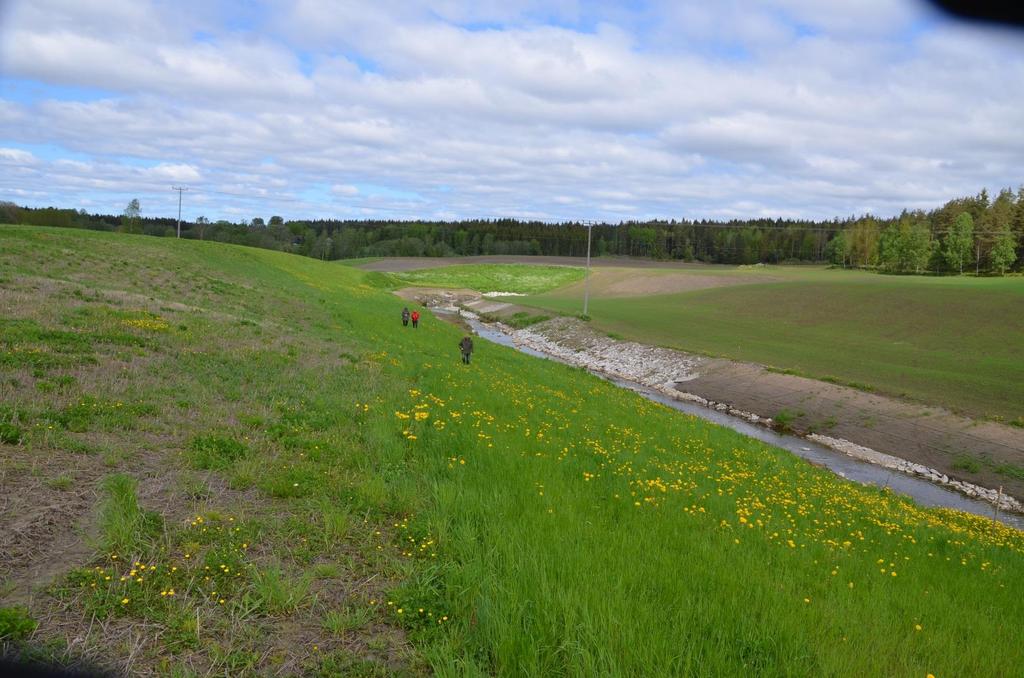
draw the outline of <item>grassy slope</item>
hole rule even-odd
[[[529,264],[471,264],[450,266],[389,274],[401,285],[474,289],[480,292],[511,292],[536,294],[581,280],[583,276],[583,268],[559,266],[541,266]]]
[[[633,339],[786,368],[819,378],[828,376],[981,416],[998,415],[1011,420],[1024,414],[1024,286],[1022,278],[991,279],[899,277],[840,271],[781,271],[790,281],[736,286],[644,298],[590,299],[590,313],[595,325]],[[555,292],[518,301],[566,313],[577,313],[581,303],[578,295]]]
[[[378,645],[399,627],[440,675],[846,675],[1012,675],[1024,661],[1018,630],[1024,620],[1024,536],[978,518],[919,509],[887,493],[847,484],[780,451],[663,408],[581,372],[480,342],[471,368],[457,363],[457,329],[428,320],[417,331],[396,326],[400,301],[362,284],[360,271],[260,250],[79,232],[3,227],[0,231],[4,289],[39,297],[56,288],[62,312],[37,317],[38,324],[77,334],[112,331],[93,322],[99,316],[147,340],[133,351],[147,369],[113,376],[114,358],[97,348],[94,374],[82,372],[66,394],[26,388],[35,379],[18,363],[33,346],[50,355],[48,334],[1,341],[7,401],[17,403],[27,442],[0,448],[10,468],[29,457],[62,452],[36,422],[87,395],[150,404],[130,421],[93,420],[59,431],[69,441],[96,429],[137,455],[110,469],[140,477],[139,495],[155,477],[138,469],[165,451],[166,475],[202,465],[227,482],[193,509],[185,494],[163,504],[164,536],[124,545],[121,556],[189,568],[198,560],[244,571],[221,605],[210,600],[202,580],[181,583],[174,601],[158,595],[165,580],[139,586],[139,603],[120,604],[126,584],[82,572],[57,592],[64,613],[94,612],[114,621],[92,631],[86,644],[119,659],[130,651],[110,632],[145,620],[173,654],[162,669],[273,670],[287,662],[308,671],[392,671]],[[116,508],[102,523],[111,542],[83,566],[114,568],[109,549],[127,539],[118,524],[145,526],[120,480],[106,490]],[[34,354],[37,372],[50,381],[69,371]],[[145,293],[116,303],[94,288],[121,288]],[[156,431],[164,447],[136,451],[131,442]],[[220,537],[226,515],[237,516],[240,532]],[[204,633],[179,626],[198,613]],[[172,297],[205,309],[174,310]],[[276,635],[298,641],[274,652]],[[41,281],[38,275],[77,282],[70,285]],[[139,313],[149,307],[166,325]],[[332,598],[332,581],[348,593]],[[415,658],[397,665],[416,672]],[[123,325],[141,317],[153,325]]]

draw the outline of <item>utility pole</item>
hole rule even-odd
[[[177,222],[177,238],[180,238],[181,234],[181,218],[182,196],[183,192],[189,189],[186,187],[172,187],[172,190],[178,191],[179,195],[178,217]]]
[[[583,310],[583,316],[588,317],[590,267],[591,251],[592,227],[595,223],[589,220],[584,222],[588,229],[587,250],[585,282],[585,290]]]

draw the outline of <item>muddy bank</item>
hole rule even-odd
[[[974,422],[935,408],[926,408],[832,384],[771,372],[763,367],[697,356],[669,349],[613,339],[592,330],[590,326],[575,319],[559,318],[519,330],[497,324],[516,344],[590,370],[636,382],[678,399],[686,400],[770,428],[783,428],[855,458],[927,480],[998,506],[1000,510],[1024,513],[1024,505],[1014,497],[1022,496],[1022,482],[980,467],[972,474],[956,467],[966,459],[1001,460],[1024,465],[1024,432],[996,424]],[[806,426],[805,422],[820,422],[820,427]]]

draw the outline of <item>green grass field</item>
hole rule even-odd
[[[380,276],[296,256],[218,244],[76,231],[0,226],[0,414],[6,533],[17,512],[81,506],[47,537],[1,554],[0,636],[4,652],[71,659],[83,656],[133,672],[162,674],[662,676],[766,675],[1009,676],[1024,666],[1024,535],[976,516],[922,509],[885,491],[850,484],[776,449],[642,399],[583,372],[479,341],[471,367],[458,363],[458,329],[426,317],[417,331],[396,322],[403,302],[377,287]],[[86,552],[62,548],[77,530],[90,535]],[[34,583],[42,587],[22,611],[10,603]],[[57,583],[44,587],[33,573],[56,567]]]
[[[472,289],[481,292],[511,292],[527,294],[544,292],[582,280],[584,272],[582,268],[559,266],[541,266],[526,264],[467,264],[386,274],[399,286],[414,286],[460,288]]]
[[[590,298],[590,315],[596,327],[634,340],[768,365],[817,378],[826,378],[961,411],[977,417],[996,416],[1012,421],[1024,415],[1024,278],[995,278],[892,276],[839,270],[770,268],[766,274],[776,279],[768,282],[719,287],[657,296],[606,298],[597,291]],[[521,299],[516,302],[569,314],[580,313],[583,292],[577,287]],[[753,274],[749,271],[735,271],[748,282]],[[717,267],[708,273],[723,275]]]

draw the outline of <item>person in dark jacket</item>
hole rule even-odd
[[[417,328],[420,316],[420,313],[417,311],[412,311],[411,316],[412,324],[413,328]]]
[[[401,314],[402,322],[403,326],[407,326],[410,318],[410,312],[408,307],[404,307]]]
[[[459,346],[462,357],[462,362],[465,364],[470,364],[471,355],[473,351],[473,343],[471,338],[467,335],[459,342]]]

